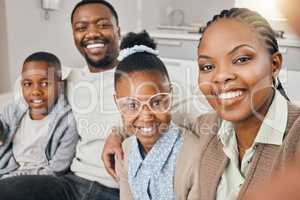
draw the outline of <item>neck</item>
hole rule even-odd
[[[271,98],[270,97],[262,107],[261,105],[261,109],[257,110],[258,115],[254,114],[253,114],[248,118],[240,122],[237,122],[233,123],[234,128],[235,130],[237,142],[239,153],[240,160],[242,160],[246,150],[250,148],[252,146],[261,126],[262,122],[266,115],[273,100],[274,94],[273,94]]]
[[[89,71],[92,73],[98,73],[106,71],[113,69],[116,65],[114,62],[112,65],[102,67],[98,68],[100,67],[91,66],[93,65],[88,65]]]
[[[33,113],[35,112],[31,113],[30,111],[30,116],[32,120],[41,120],[47,116],[47,114],[37,113]]]
[[[148,153],[152,148],[154,145],[155,144],[142,144],[142,146],[145,152],[145,154],[149,154]]]

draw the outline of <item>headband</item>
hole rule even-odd
[[[123,49],[119,52],[118,61],[121,61],[127,57],[133,54],[140,52],[144,52],[152,54],[158,56],[156,55],[160,55],[159,54],[158,50],[155,50],[147,46],[143,45],[135,45],[132,47]]]

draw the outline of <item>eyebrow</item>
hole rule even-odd
[[[228,54],[232,54],[241,48],[246,47],[251,48],[249,49],[255,50],[255,48],[247,44],[243,44],[239,45],[233,48]]]
[[[90,21],[83,19],[76,21],[73,22],[74,26],[78,24],[86,24],[90,23]],[[103,17],[93,20],[93,22],[106,21],[110,22],[110,19],[106,17]]]
[[[233,48],[228,54],[233,54],[233,53],[241,48],[245,47],[252,48],[250,49],[255,50],[255,48],[247,44],[242,44],[240,45],[239,45]],[[201,53],[198,57],[198,59],[212,59],[212,57],[205,55],[201,55]]]
[[[205,55],[201,55],[201,53],[198,57],[198,59],[212,59],[212,57]]]

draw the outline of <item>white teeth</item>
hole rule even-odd
[[[146,132],[151,132],[153,129],[153,127],[148,127],[150,128],[140,128],[141,131]]]
[[[91,44],[87,45],[88,50],[89,49],[96,48],[103,48],[104,46],[104,44],[102,43],[93,43],[95,44]]]
[[[242,95],[242,91],[236,91],[234,92],[228,92],[219,94],[218,97],[220,99],[228,99],[237,97]]]
[[[34,100],[31,102],[36,103],[38,104],[43,102],[43,100]]]

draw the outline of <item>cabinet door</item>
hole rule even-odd
[[[186,60],[166,59],[162,59],[166,66],[172,83],[173,89],[173,113],[184,113],[188,115],[193,118],[198,116],[211,110],[203,94],[199,91],[197,82],[198,76],[198,66],[196,61]]]

